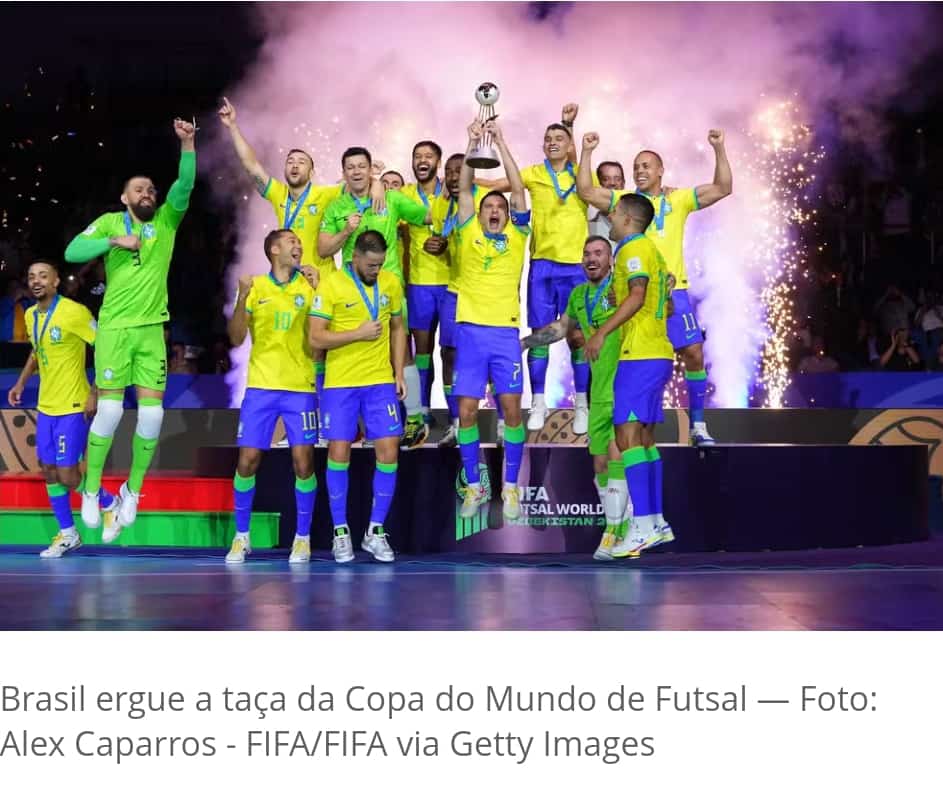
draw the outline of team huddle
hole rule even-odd
[[[274,210],[279,226],[264,239],[268,273],[241,277],[227,332],[234,346],[251,336],[247,386],[240,412],[234,494],[236,533],[225,561],[240,564],[251,552],[249,526],[258,467],[281,417],[293,459],[297,516],[290,563],[308,562],[315,493],[314,445],[328,441],[327,487],[333,526],[333,558],[340,563],[356,558],[347,519],[348,473],[352,443],[363,437],[376,453],[371,516],[361,547],[382,563],[395,560],[384,525],[395,492],[398,455],[427,441],[435,337],[437,332],[451,425],[439,445],[459,447],[466,482],[460,516],[472,517],[489,498],[479,476],[478,408],[489,387],[494,396],[505,453],[501,497],[505,521],[521,517],[518,482],[527,430],[541,430],[548,413],[545,395],[550,343],[566,339],[575,385],[573,430],[588,437],[606,525],[596,559],[632,556],[675,537],[662,514],[662,464],[653,436],[677,351],[686,367],[692,445],[713,444],[703,416],[707,382],[702,350],[703,336],[688,296],[683,244],[686,217],[732,193],[732,177],[721,131],[708,134],[717,159],[713,182],[696,188],[664,189],[663,162],[652,150],[637,154],[632,165],[636,189],[627,191],[621,164],[609,160],[592,169],[598,134],[584,134],[578,164],[573,129],[578,107],[567,103],[558,122],[546,127],[541,164],[519,169],[497,122],[470,124],[466,151],[447,158],[441,180],[442,148],[428,139],[415,144],[412,157],[415,184],[376,166],[367,148],[351,147],[342,154],[342,182],[320,186],[313,181],[313,160],[305,150],[289,150],[282,181],[271,176],[242,135],[228,99],[218,112],[243,166]],[[107,291],[97,325],[85,307],[59,296],[56,266],[35,262],[27,282],[38,302],[25,316],[33,352],[9,398],[17,406],[29,375],[41,373],[36,447],[60,530],[42,556],[56,558],[81,545],[68,502],[69,488],[81,492],[83,523],[103,527],[103,541],[111,542],[135,520],[143,481],[160,433],[167,368],[162,326],[167,320],[167,277],[175,234],[187,208],[195,177],[194,125],[177,119],[173,125],[182,145],[179,175],[160,208],[150,178],[131,177],[121,195],[126,211],[102,215],[68,245],[67,263],[105,257]],[[101,487],[101,475],[130,385],[136,387],[138,410],[129,477],[114,496]],[[466,162],[486,133],[493,139],[506,175],[502,180],[482,180]],[[527,321],[531,333],[521,340],[521,279],[528,250]],[[521,407],[525,350],[533,400],[526,427]],[[84,346],[95,343],[95,386],[90,388],[84,373]]]

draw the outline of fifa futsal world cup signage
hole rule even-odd
[[[604,521],[604,512],[593,483],[593,474],[587,472],[585,457],[579,449],[530,447],[524,455],[519,478],[521,515],[517,520],[504,520],[500,495],[502,452],[496,449],[483,449],[479,466],[481,479],[489,499],[472,518],[460,517],[462,496],[466,481],[460,463],[455,469],[455,493],[452,504],[454,527],[449,536],[444,533],[444,545],[456,550],[498,553],[531,553],[592,550],[598,541]]]

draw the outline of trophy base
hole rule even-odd
[[[478,153],[477,155],[471,155],[466,157],[466,162],[472,169],[493,169],[501,166],[500,161],[495,157],[488,156],[487,154]]]

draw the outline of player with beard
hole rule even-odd
[[[328,205],[343,193],[344,182],[320,185],[313,182],[314,168],[312,157],[304,150],[294,148],[288,151],[284,167],[284,180],[275,179],[260,162],[254,150],[243,135],[237,123],[236,107],[224,96],[222,106],[218,111],[221,122],[228,129],[234,149],[245,170],[252,178],[257,192],[271,204],[280,228],[290,230],[298,236],[302,245],[302,265],[313,265],[321,276],[336,270],[333,256],[318,256],[317,243],[321,220]],[[319,395],[324,377],[324,352],[314,351],[313,358],[315,365],[317,390]],[[371,197],[383,205],[385,188],[377,181],[371,183]]]
[[[672,345],[684,364],[688,392],[690,425],[689,444],[696,446],[713,445],[714,441],[707,429],[705,417],[705,401],[707,390],[707,374],[705,370],[703,348],[704,335],[688,295],[688,278],[683,252],[685,224],[691,212],[709,207],[732,193],[732,171],[726,154],[724,131],[713,129],[708,132],[708,141],[715,153],[715,168],[713,182],[692,188],[667,189],[663,186],[664,164],[659,154],[649,150],[641,151],[633,161],[633,175],[637,193],[646,197],[653,205],[655,218],[646,231],[664,258],[676,283],[672,295],[673,313],[668,320],[668,330]],[[579,186],[582,195],[599,209],[610,210],[626,192],[618,189],[596,188],[584,179]],[[590,166],[591,154],[586,159],[586,165]]]
[[[581,266],[583,246],[588,235],[587,205],[577,192],[573,142],[573,127],[579,106],[571,103],[563,107],[560,123],[554,123],[546,127],[543,144],[544,162],[520,170],[523,183],[530,194],[533,230],[530,247],[530,265],[527,294],[528,325],[533,331],[545,327],[564,315],[572,288],[586,281]],[[545,396],[546,377],[549,364],[549,349],[542,345],[529,349],[527,361],[532,393],[532,404],[527,426],[530,430],[542,430],[548,411]],[[573,429],[576,434],[586,433],[588,428],[588,407],[589,367],[581,348],[570,342],[575,392]],[[486,182],[478,181],[487,188],[507,190],[507,180]]]
[[[606,338],[597,360],[591,362],[591,382],[589,420],[589,452],[593,459],[597,490],[605,513],[606,527],[601,542],[594,555],[596,560],[611,560],[614,546],[625,537],[625,520],[629,501],[622,456],[616,443],[613,422],[613,384],[619,360],[621,335],[615,331]],[[588,237],[584,247],[583,268],[588,281],[576,287],[571,294],[565,315],[559,320],[525,338],[522,343],[527,348],[549,344],[569,336],[576,331],[581,339],[587,339],[616,311],[616,297],[612,279],[612,262],[610,241],[604,237],[596,235]]]
[[[126,210],[102,215],[70,243],[65,252],[66,262],[81,263],[104,256],[107,288],[99,316],[95,353],[96,385],[99,391],[98,408],[88,436],[86,488],[82,498],[82,519],[90,527],[100,523],[99,494],[102,471],[123,411],[124,388],[135,385],[138,404],[137,424],[132,444],[132,461],[129,475],[119,492],[120,501],[117,514],[103,531],[103,542],[113,542],[123,528],[135,522],[144,477],[156,449],[164,412],[162,403],[166,382],[166,353],[163,324],[169,320],[167,281],[176,234],[188,206],[196,174],[195,125],[177,118],[172,126],[181,146],[178,176],[168,191],[166,201],[158,207],[156,186],[148,176],[133,176],[126,181],[120,198]]]
[[[352,262],[355,241],[366,230],[378,230],[386,242],[386,254],[384,268],[398,277],[406,288],[402,262],[397,243],[400,222],[405,222],[412,227],[420,227],[431,222],[431,210],[415,202],[401,192],[392,190],[386,192],[386,209],[381,210],[374,206],[369,192],[372,157],[367,149],[360,147],[351,147],[342,154],[342,166],[348,190],[328,206],[319,232],[318,247],[321,254],[333,254],[340,250],[345,264]],[[407,390],[405,402],[407,417],[401,447],[408,450],[420,447],[428,437],[429,429],[423,418],[420,394],[420,381],[416,364],[406,365],[404,371]],[[408,325],[408,307],[403,313],[403,321]]]
[[[88,422],[96,410],[96,391],[89,386],[85,370],[86,345],[94,344],[97,328],[95,319],[85,306],[58,294],[59,274],[53,263],[38,260],[29,266],[27,284],[37,303],[25,311],[26,333],[33,350],[19,378],[7,395],[10,406],[20,406],[24,387],[29,377],[38,370],[40,379],[36,428],[36,451],[46,482],[47,492],[59,529],[48,548],[40,553],[41,558],[58,558],[80,546],[82,541],[75,528],[69,498],[69,490],[84,492],[84,481],[79,464],[86,445]],[[116,500],[102,487],[98,498],[107,522],[114,514]]]

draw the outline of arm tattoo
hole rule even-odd
[[[256,175],[253,179],[256,189],[260,195],[264,196],[268,184],[267,180],[260,177]]]
[[[524,338],[523,343],[527,348],[531,348],[548,345],[560,340],[565,336],[565,331],[562,323],[558,321],[544,328],[539,330]]]

